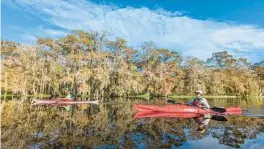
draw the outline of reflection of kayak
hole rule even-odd
[[[134,117],[135,118],[184,118],[186,119],[195,118],[199,120],[199,118],[203,118],[208,119],[208,118],[212,120],[221,121],[225,122],[226,121],[228,120],[222,115],[214,115],[208,114],[211,116],[207,117],[209,116],[207,114],[204,115],[203,114],[191,113],[174,113],[158,112],[137,112]],[[207,115],[208,116],[204,116],[206,115]]]
[[[201,114],[193,113],[175,113],[159,112],[137,112],[134,117],[137,118],[160,118],[158,117],[167,118],[193,118],[201,116]]]
[[[203,109],[198,107],[191,106],[182,104],[166,105],[161,106],[155,105],[154,105],[135,104],[133,106],[137,111],[144,112],[158,112],[175,113],[190,113],[205,114],[212,113],[231,114],[241,114],[241,108],[239,107],[228,107],[224,109],[220,108]]]
[[[57,105],[64,104],[68,105],[66,104],[90,104],[88,103],[94,104],[98,104],[99,102],[98,100],[94,101],[82,101],[72,100],[60,98],[59,99],[51,100],[33,100],[32,102],[33,106],[35,104],[52,104]]]

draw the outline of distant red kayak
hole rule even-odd
[[[39,104],[56,104],[54,105],[58,104],[56,105],[63,104],[90,104],[88,103],[94,104],[98,104],[99,102],[98,100],[94,101],[84,101],[72,100],[61,98],[53,100],[36,100],[36,99],[32,101],[33,106],[34,105]]]
[[[137,111],[144,112],[157,112],[174,113],[189,113],[204,114],[213,113],[230,114],[241,114],[241,108],[239,107],[228,107],[224,109],[220,108],[218,108],[224,110],[224,112],[219,112],[214,110],[213,108],[209,109],[204,109],[197,107],[181,104],[165,105],[161,106],[155,105],[137,104],[134,104],[133,106]]]

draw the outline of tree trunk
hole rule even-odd
[[[6,71],[5,76],[4,89],[4,93],[5,91],[4,96],[4,101],[6,99],[7,95],[7,73]]]

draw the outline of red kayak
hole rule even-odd
[[[64,105],[73,104],[90,104],[88,103],[94,104],[98,104],[99,102],[98,100],[94,101],[84,101],[72,100],[61,98],[57,98],[59,99],[51,100],[36,100],[36,99],[32,101],[33,106],[34,105],[39,104],[46,104],[59,105],[64,104],[62,105],[66,104]]]
[[[220,108],[217,108],[222,110],[222,112],[220,112],[216,110],[213,109],[215,108],[208,109],[204,109],[197,107],[182,104],[166,105],[161,106],[155,105],[135,104],[133,105],[133,106],[137,111],[144,112],[157,112],[174,113],[189,113],[204,114],[208,114],[212,113],[212,114],[216,113],[227,114],[241,114],[241,108],[239,107],[228,107],[224,109]]]
[[[158,112],[137,112],[134,117],[137,118],[161,118],[159,117],[166,118],[195,118],[201,116],[201,114],[193,113],[174,113]]]

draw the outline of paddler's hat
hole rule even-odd
[[[198,90],[194,93],[199,94],[201,94],[202,96],[203,92],[202,90]]]
[[[197,129],[197,131],[203,134],[204,132],[205,134],[206,127],[203,125],[199,125]]]

